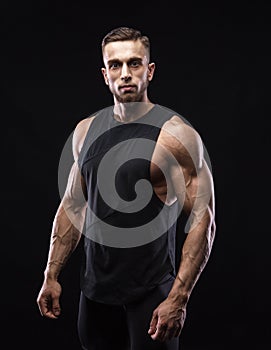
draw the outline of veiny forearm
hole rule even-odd
[[[76,247],[80,239],[81,235],[81,230],[73,224],[71,220],[68,216],[65,209],[64,209],[63,205],[60,205],[55,218],[53,225],[50,243],[47,265],[45,271],[45,277],[52,279],[57,279],[61,270]],[[79,216],[83,214],[78,213]]]
[[[201,274],[209,258],[211,252],[215,231],[215,225],[212,218],[212,216],[208,210],[201,220],[196,226],[192,225],[192,229],[188,234],[186,239],[183,245],[180,265],[177,274],[175,282],[169,294],[169,297],[179,301],[184,307],[188,301],[194,286]]]

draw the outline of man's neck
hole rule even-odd
[[[154,104],[149,101],[147,102],[141,102],[119,103],[115,103],[114,110],[114,118],[119,121],[125,123],[133,122],[134,121],[140,118],[148,112],[154,105]]]

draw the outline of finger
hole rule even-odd
[[[180,336],[181,333],[184,325],[185,319],[186,314],[184,313],[183,319],[178,322],[178,327],[177,325],[174,337],[176,337]]]
[[[152,335],[153,334],[156,332],[157,323],[158,319],[157,313],[154,310],[153,316],[150,323],[150,327],[148,331],[148,334]]]
[[[164,334],[162,338],[161,337],[161,341],[164,341],[162,342],[170,340],[174,337],[176,332],[176,328],[167,328],[167,329]]]
[[[182,329],[182,328],[180,325],[175,331],[174,337],[179,337],[181,333]]]
[[[55,317],[58,317],[60,315],[61,311],[61,310],[59,302],[59,298],[57,297],[55,298],[53,298],[52,301],[52,312]]]
[[[55,314],[51,311],[46,312],[43,316],[44,316],[51,319],[57,319],[58,317],[54,315]]]
[[[50,318],[57,318],[51,310],[49,310],[47,306],[41,306],[40,309],[41,316],[44,316]]]
[[[167,329],[166,325],[163,325],[158,323],[155,333],[150,337],[154,340],[158,340],[162,341],[162,340],[164,337],[165,333]]]
[[[48,318],[55,319],[56,317],[53,312],[52,312],[48,306],[48,302],[47,299],[41,299],[38,303],[39,308],[41,315],[46,317]]]
[[[48,311],[48,304],[46,299],[45,298],[41,298],[37,300],[38,305],[39,309],[40,312],[43,317]]]

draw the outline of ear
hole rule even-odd
[[[104,79],[106,85],[108,85],[108,80],[106,70],[106,68],[101,68],[101,71],[103,75]]]
[[[148,79],[150,82],[153,78],[154,73],[155,69],[155,63],[149,63],[148,66]]]

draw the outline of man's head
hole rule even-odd
[[[121,27],[114,29],[111,31],[103,38],[102,43],[102,53],[104,53],[104,49],[106,45],[112,42],[121,41],[135,41],[139,40],[145,48],[147,52],[148,60],[150,60],[150,42],[148,37],[144,35],[143,36],[139,30],[127,27]]]
[[[120,27],[109,32],[102,40],[102,49],[103,59],[105,67],[102,70],[105,82],[108,86],[113,95],[116,102],[124,103],[125,102],[148,102],[147,89],[149,83],[152,79],[155,67],[155,63],[150,63],[150,43],[147,36],[142,35],[140,31],[132,28]]]

